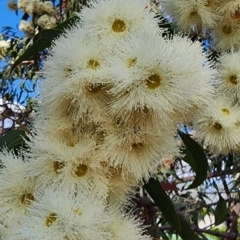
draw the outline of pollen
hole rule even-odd
[[[82,216],[82,212],[78,209],[74,209],[73,212],[78,215],[81,216]]]
[[[139,149],[143,147],[143,143],[139,142],[140,143],[134,143],[130,146],[134,149]]]
[[[124,32],[126,28],[126,26],[125,22],[119,19],[115,19],[115,20],[112,25],[112,28],[113,32],[120,33],[120,32]]]
[[[232,33],[232,28],[229,26],[223,26],[222,29],[223,33],[227,34],[228,35]]]
[[[229,80],[233,85],[237,85],[238,81],[237,83],[237,76],[236,75],[231,75],[229,78]]]
[[[54,213],[50,213],[49,216],[46,217],[45,224],[48,228],[49,227],[57,220],[57,214]]]
[[[192,11],[190,14],[191,17],[196,16],[198,15],[197,11]]]
[[[150,76],[149,76],[147,80],[146,79],[146,84],[149,89],[155,89],[161,85],[161,79],[159,75],[155,74],[154,74]]]
[[[213,127],[217,130],[221,130],[222,129],[222,125],[221,124],[216,122],[217,123],[214,123]]]
[[[230,116],[230,111],[228,109],[225,108],[221,109],[221,110],[223,114],[228,116],[229,114]]]
[[[87,68],[89,68],[93,70],[95,70],[99,68],[100,67],[100,63],[96,60],[92,59],[90,59],[87,64]]]
[[[63,169],[65,165],[66,164],[56,161],[54,161],[53,164],[53,168],[56,173],[59,174],[62,168]]]
[[[83,164],[79,164],[76,168],[74,172],[77,177],[81,177],[85,176],[88,170],[88,169],[87,165]]]
[[[69,140],[66,144],[66,145],[70,147],[74,147],[75,145],[74,141]]]
[[[136,65],[137,59],[138,58],[131,58],[129,59],[128,60],[128,68],[134,67]]]
[[[21,199],[21,203],[25,204],[26,205],[32,203],[30,202],[35,200],[34,196],[30,193],[26,193],[20,196],[22,197],[19,199]]]

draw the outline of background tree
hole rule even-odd
[[[193,118],[194,124],[188,118],[179,128],[179,141],[181,141],[183,155],[179,157],[169,156],[159,168],[156,176],[143,186],[139,186],[135,196],[131,201],[135,202],[136,213],[144,220],[144,224],[150,226],[147,233],[156,239],[173,239],[177,234],[183,239],[209,239],[210,236],[214,236],[218,239],[238,239],[239,219],[239,158],[238,154],[239,142],[227,138],[220,141],[208,136],[206,128]],[[9,148],[19,148],[22,144],[23,131],[31,131],[28,129],[37,99],[29,98],[29,93],[36,91],[37,84],[40,80],[43,63],[49,53],[49,48],[55,39],[78,18],[75,13],[80,12],[82,8],[89,6],[87,1],[78,1],[40,2],[32,1],[30,5],[23,0],[17,3],[9,1],[9,8],[23,15],[19,28],[25,33],[25,37],[18,37],[11,28],[3,28],[0,43],[1,71],[1,94],[2,98],[1,109],[2,130],[1,147],[7,143]],[[187,1],[179,0],[150,1],[148,7],[157,13],[161,21],[159,25],[165,29],[164,36],[169,39],[180,33],[191,39],[192,42],[200,42],[203,46],[217,72],[214,86],[224,92],[231,101],[229,109],[223,108],[226,115],[234,107],[238,106],[238,66],[235,67],[234,72],[226,73],[229,68],[226,63],[227,53],[237,52],[240,44],[239,35],[239,1],[227,1],[229,2],[210,0]],[[200,228],[199,223],[206,215],[213,216],[213,221]],[[222,118],[211,125],[217,130],[223,129]],[[196,116],[204,122],[209,115],[205,114]],[[236,61],[229,59],[230,65],[234,66],[239,59],[235,57]],[[5,119],[10,119],[12,124],[4,127]],[[226,140],[229,144],[226,149],[220,142]],[[235,88],[225,84],[226,77]],[[6,132],[17,128],[22,131]],[[224,222],[226,226],[216,227]],[[19,85],[14,84],[18,81]]]

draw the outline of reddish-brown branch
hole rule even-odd
[[[235,173],[239,171],[240,171],[240,169],[232,169],[225,171],[221,171],[207,174],[206,179],[208,179],[216,177],[230,175]],[[179,180],[178,179],[174,181],[175,184],[179,184],[185,182],[189,182],[194,181],[195,177],[196,176],[188,176],[190,177],[181,178],[183,179]]]

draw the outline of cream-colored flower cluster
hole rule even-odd
[[[239,49],[240,45],[240,1],[238,0],[172,0],[162,0],[161,5],[165,10],[167,14],[171,16],[176,24],[182,32],[187,32],[194,31],[199,34],[203,31],[206,34],[212,38],[212,47],[220,51],[235,48]]]
[[[142,234],[141,223],[130,214],[123,211],[124,205],[128,203],[135,186],[142,183],[142,178],[147,180],[165,157],[179,154],[175,132],[179,123],[189,120],[194,108],[205,109],[212,96],[211,82],[215,73],[205,56],[200,44],[179,36],[168,39],[162,37],[163,32],[154,13],[147,7],[148,1],[142,0],[100,0],[92,1],[89,7],[82,10],[80,16],[81,22],[67,31],[55,41],[43,71],[44,79],[41,89],[41,106],[34,124],[34,135],[30,137],[29,148],[18,156],[6,151],[0,155],[3,166],[0,176],[0,221],[2,228],[2,234],[5,239],[23,240],[79,240],[146,240],[151,238]]]
[[[19,25],[19,29],[24,32],[27,36],[32,37],[34,36],[36,27],[38,26],[42,28],[43,29],[51,29],[55,27],[56,25],[56,18],[55,16],[56,10],[51,1],[46,1],[42,2],[39,0],[18,0],[18,2],[13,1],[15,0],[9,0],[8,5],[9,9],[14,10],[15,10],[19,9],[30,16],[34,16],[33,17],[31,21],[21,20]]]
[[[210,40],[210,50],[215,50],[218,52],[214,68],[216,69],[217,73],[212,83],[215,89],[215,97],[209,101],[208,107],[202,110],[195,111],[191,115],[193,127],[196,131],[196,139],[211,151],[216,154],[239,153],[240,147],[240,115],[239,102],[240,92],[239,88],[240,80],[240,69],[239,65],[240,57],[240,0],[231,0],[227,1],[221,0],[162,0],[160,5],[166,15],[168,13],[180,30],[186,33],[192,32],[204,39]]]
[[[198,112],[194,117],[194,127],[196,131],[196,136],[199,141],[204,143],[212,152],[218,154],[239,153],[240,149],[240,118],[239,97],[240,91],[239,87],[240,83],[240,66],[239,68],[240,54],[239,50],[228,53],[222,53],[216,65],[217,73],[216,78],[214,83],[215,87],[216,95],[212,100],[208,108],[201,112]]]

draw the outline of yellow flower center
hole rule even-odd
[[[26,205],[26,204],[30,204],[32,200],[33,202],[35,200],[34,196],[30,193],[26,193],[20,196],[22,197],[20,198],[21,202],[22,203]]]
[[[59,174],[62,168],[63,169],[65,165],[65,164],[61,162],[55,161],[53,163],[53,168],[56,173]]]
[[[126,27],[126,26],[125,22],[119,19],[115,19],[115,20],[112,25],[112,30],[117,33],[119,33],[125,31]]]
[[[145,116],[149,114],[149,110],[148,107],[144,106],[141,110],[141,111],[144,117]]]
[[[228,109],[224,108],[222,109],[221,110],[224,115],[230,115],[230,111]]]
[[[160,86],[161,84],[161,79],[159,75],[155,74],[154,74],[150,76],[149,76],[147,80],[146,79],[146,84],[149,89],[154,89]]]
[[[77,177],[81,177],[85,176],[88,170],[88,166],[84,164],[79,164],[76,168],[74,172]]]
[[[190,14],[191,17],[198,15],[198,12],[196,11],[192,11]]]
[[[133,59],[128,59],[128,68],[135,66],[137,61],[137,58],[131,58]]]
[[[68,140],[66,143],[67,146],[70,147],[74,147],[75,145],[74,141],[72,140]]]
[[[88,88],[89,92],[93,93],[97,93],[101,91],[102,87],[102,84],[96,84],[94,85],[90,85]]]
[[[100,67],[100,63],[96,60],[92,59],[90,59],[87,64],[87,68],[89,68],[93,70],[95,70]]]
[[[221,130],[222,129],[222,125],[221,124],[216,122],[217,123],[214,123],[213,127],[217,130]]]
[[[82,216],[82,212],[78,209],[74,209],[73,212],[78,215],[81,216]]]
[[[67,67],[64,69],[65,77],[69,77],[72,71],[72,69],[68,67]]]
[[[53,213],[51,213],[46,217],[45,224],[48,228],[49,227],[55,222],[57,218],[57,214]]]
[[[134,149],[138,149],[143,147],[143,143],[139,142],[140,143],[134,143],[130,146]]]
[[[237,76],[236,75],[231,75],[229,78],[229,80],[233,85],[237,85],[238,81],[237,83]]]
[[[222,29],[223,33],[227,34],[228,35],[232,33],[232,28],[229,26],[223,26]]]

